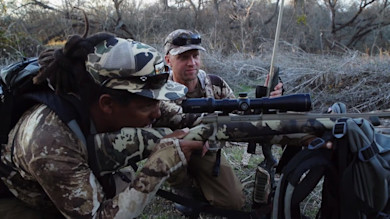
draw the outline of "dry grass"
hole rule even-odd
[[[319,112],[336,102],[344,102],[348,107],[350,112],[365,112],[390,108],[390,56],[386,54],[379,56],[371,57],[356,51],[349,51],[340,55],[323,55],[309,54],[288,45],[281,48],[275,64],[280,70],[280,76],[284,84],[286,90],[286,94],[305,93],[309,93],[312,99],[313,111]],[[243,92],[248,92],[249,96],[253,98],[256,85],[263,85],[266,77],[271,60],[271,50],[263,54],[235,54],[222,58],[220,54],[204,54],[204,65],[207,72],[222,76],[231,86],[236,93]]]

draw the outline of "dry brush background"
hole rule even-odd
[[[86,10],[90,23],[91,33],[105,30],[127,38],[132,38],[150,44],[162,51],[162,39],[171,31],[178,28],[194,29],[200,32],[207,52],[202,53],[203,69],[207,72],[222,76],[233,89],[235,93],[247,92],[253,99],[256,85],[263,85],[270,65],[277,17],[277,4],[281,1],[257,0],[162,0],[147,7],[142,7],[134,1],[111,0],[80,1],[63,0],[63,7],[54,7],[46,1],[34,0],[23,0],[21,5],[13,4],[18,1],[4,0],[0,2],[0,66],[19,60],[21,56],[37,56],[46,46],[61,45],[69,34],[83,33],[85,24],[82,13],[73,6]],[[390,58],[389,49],[390,23],[390,0],[355,0],[347,6],[340,5],[344,1],[302,0],[294,0],[286,7],[280,43],[275,64],[280,70],[280,75],[287,94],[310,93],[314,112],[321,112],[336,102],[345,102],[349,112],[365,112],[390,108]],[[247,167],[240,165],[245,146],[224,148],[223,151],[243,183],[247,196],[246,211],[250,208],[253,179],[256,165],[263,160],[259,146],[256,155],[252,156]],[[157,197],[147,208],[141,218],[177,218],[181,217],[173,208],[172,203]],[[303,205],[309,213],[318,206],[320,195],[314,192]],[[274,147],[274,155],[279,155],[282,149]],[[201,218],[215,218],[203,214]]]
[[[376,110],[381,110],[390,108],[390,57],[388,53],[381,54],[373,57],[357,51],[348,51],[340,55],[323,55],[307,53],[294,47],[286,43],[282,42],[277,57],[276,65],[280,70],[280,76],[284,84],[286,90],[285,94],[304,93],[310,93],[312,100],[313,112],[321,112],[326,108],[336,102],[344,102],[347,106],[349,112],[366,112]],[[268,49],[257,55],[239,54],[234,54],[224,57],[219,54],[204,54],[204,67],[207,72],[221,75],[231,86],[236,93],[241,92],[248,92],[250,97],[254,97],[254,90],[256,85],[263,85],[266,77],[271,60],[272,50]],[[271,48],[269,44],[262,47]]]
[[[304,93],[310,93],[312,100],[313,112],[321,112],[335,102],[344,102],[347,106],[349,112],[366,112],[376,110],[382,110],[390,108],[390,57],[388,53],[372,56],[356,51],[350,51],[337,55],[323,55],[307,53],[285,42],[281,42],[277,56],[276,66],[280,68],[280,75],[286,90],[285,94]],[[271,58],[273,41],[262,44],[263,52],[256,54],[250,54],[238,53],[226,55],[210,50],[202,54],[203,62],[203,67],[207,72],[222,76],[229,84],[236,93],[248,91],[249,97],[254,97],[255,86],[264,84]],[[246,195],[246,201],[245,210],[250,210],[254,177],[256,166],[264,159],[258,146],[257,154],[252,156],[248,166],[244,167],[241,163],[242,157],[246,148],[241,146],[222,149],[244,186],[244,191]],[[184,218],[173,207],[172,202],[158,197],[147,207],[140,218]],[[320,190],[315,190],[303,204],[304,211],[314,218],[314,212],[318,207],[321,199]],[[200,218],[220,218],[210,215],[202,214]],[[274,155],[281,154],[281,148],[274,148]]]

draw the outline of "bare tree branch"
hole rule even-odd
[[[273,14],[262,24],[267,24],[271,22],[273,19],[274,18],[275,18],[278,12],[279,4],[280,0],[277,0],[276,5],[275,3],[275,8]]]
[[[134,37],[135,35],[128,29],[126,25],[123,21],[122,16],[120,9],[120,7],[123,2],[123,0],[113,0],[114,4],[114,6],[117,17],[115,29],[115,31],[122,30],[127,34],[128,34],[128,37],[132,39],[136,39]]]
[[[355,14],[351,19],[346,22],[342,24],[336,24],[335,17],[335,9],[337,2],[337,0],[328,0],[329,4],[330,8],[331,6],[332,18],[332,33],[335,33],[340,30],[348,26],[351,26],[361,14],[365,8],[376,1],[377,0],[368,0],[370,1],[365,0],[361,0],[358,11]]]
[[[58,12],[63,12],[59,10],[44,3],[40,1],[36,0],[31,0],[31,2],[24,4],[26,5],[20,6],[23,7],[29,5],[35,5],[40,7],[44,9],[46,9]]]

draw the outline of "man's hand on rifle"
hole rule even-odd
[[[195,150],[204,150],[204,148],[206,144],[205,143],[201,141],[197,141],[187,140],[181,139],[184,138],[189,132],[189,128],[185,128],[183,129],[175,130],[174,132],[165,136],[164,138],[175,138],[179,139],[181,149],[184,154],[187,161],[189,161],[192,153]]]

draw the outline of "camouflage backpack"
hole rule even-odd
[[[390,136],[378,133],[369,120],[361,119],[342,118],[337,120],[332,133],[326,137],[316,139],[306,148],[293,157],[283,170],[275,192],[272,218],[300,218],[304,217],[301,211],[302,203],[319,183],[322,182],[322,197],[320,209],[315,217],[324,218],[389,218],[390,214],[389,190],[390,170]],[[333,142],[333,149],[326,149],[321,146],[329,139]]]

